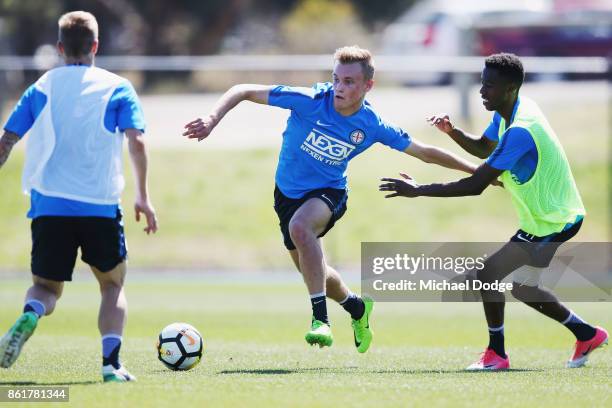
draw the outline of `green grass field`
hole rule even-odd
[[[612,353],[605,349],[594,353],[587,367],[573,370],[563,368],[573,343],[570,332],[520,304],[508,304],[507,349],[511,357],[512,371],[500,373],[468,373],[461,370],[476,358],[486,343],[487,336],[479,304],[377,303],[372,321],[376,340],[368,354],[360,355],[354,350],[348,316],[335,304],[329,305],[336,342],[332,348],[321,350],[309,347],[302,339],[309,323],[309,304],[298,276],[266,277],[231,275],[221,279],[183,274],[153,275],[135,274],[129,279],[127,290],[130,306],[122,360],[138,378],[138,383],[105,385],[100,382],[100,342],[96,327],[98,296],[96,285],[81,272],[74,283],[68,286],[55,314],[42,320],[19,360],[11,369],[0,371],[0,385],[66,385],[70,387],[70,405],[82,407],[135,406],[299,406],[484,406],[501,405],[510,407],[611,406]],[[159,329],[174,321],[188,321],[204,333],[205,353],[201,364],[190,372],[170,372],[157,360],[154,346]],[[4,331],[19,314],[23,294],[29,282],[24,279],[1,280],[0,291],[0,326]],[[585,318],[612,328],[610,304],[581,303],[571,305]]]

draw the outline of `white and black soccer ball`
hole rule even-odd
[[[172,370],[188,370],[193,368],[200,362],[203,351],[203,340],[199,331],[192,326],[186,323],[172,323],[164,328],[159,335],[157,346],[158,358],[166,367]]]

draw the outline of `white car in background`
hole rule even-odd
[[[554,3],[550,0],[423,0],[418,2],[384,30],[379,51],[380,55],[408,56],[451,57],[461,55],[478,55],[479,45],[473,41],[462,47],[462,30],[486,19],[488,21],[505,20],[509,17],[526,21],[540,18],[551,11]],[[406,84],[437,84],[449,82],[450,73],[431,71],[427,72],[393,73],[392,78]]]

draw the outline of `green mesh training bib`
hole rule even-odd
[[[501,176],[505,189],[511,194],[512,202],[519,218],[520,229],[530,234],[541,237],[562,231],[566,224],[574,222],[577,216],[585,214],[585,210],[568,162],[565,152],[552,128],[535,102],[525,97],[521,97],[513,122],[506,130],[505,119],[501,119],[499,130],[499,143],[507,130],[514,127],[525,128],[531,135],[536,145],[538,156],[537,168],[531,178],[523,184],[519,184],[514,178],[509,170],[504,171]]]

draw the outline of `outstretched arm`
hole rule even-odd
[[[496,141],[491,140],[484,136],[480,136],[472,135],[453,125],[448,115],[445,114],[431,116],[427,119],[428,123],[449,136],[460,146],[466,151],[471,154],[482,159],[487,158],[493,151],[497,145]]]
[[[232,87],[218,100],[213,109],[206,117],[193,120],[184,126],[185,130],[183,136],[200,141],[207,137],[226,114],[237,105],[241,102],[245,100],[261,104],[268,104],[269,93],[274,86],[251,84],[240,84]]]
[[[147,179],[148,161],[143,134],[140,130],[134,129],[126,129],[125,133],[128,140],[128,147],[131,160],[133,165],[136,188],[136,196],[134,205],[136,221],[140,221],[141,212],[145,216],[147,225],[144,230],[147,234],[156,232],[158,228],[155,210],[151,202],[149,197]]]
[[[450,197],[480,195],[504,170],[497,170],[484,162],[471,176],[454,182],[424,185],[420,185],[409,176],[400,172],[400,174],[404,179],[383,178],[381,181],[385,182],[379,185],[379,191],[392,192],[384,197],[386,198],[397,197],[397,196],[412,197],[426,196],[437,197]]]
[[[419,142],[418,140],[412,139],[411,143],[404,151],[405,153],[428,163],[433,163],[448,168],[463,171],[470,174],[474,173],[477,167],[476,165],[446,150]]]
[[[0,139],[0,168],[2,167],[8,158],[13,147],[20,139],[18,135],[10,131],[6,131]]]

